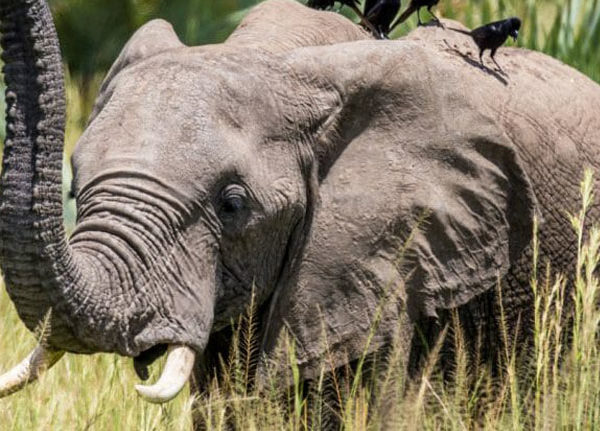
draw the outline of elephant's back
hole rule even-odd
[[[452,28],[465,29],[459,23],[446,21],[447,30],[435,28],[420,28],[411,33],[406,39],[422,44],[432,63],[432,84],[439,87],[436,92],[444,99],[445,111],[461,110],[463,104],[475,109],[495,123],[512,142],[531,182],[545,219],[562,218],[565,211],[575,211],[579,206],[578,190],[586,166],[596,170],[600,167],[600,85],[574,69],[547,55],[525,49],[505,47],[499,49],[495,59],[503,69],[499,71],[489,58],[484,57],[485,68],[478,63],[478,50],[471,37],[451,30]]]
[[[517,148],[520,156],[533,177],[562,174],[571,177],[575,174],[575,183],[579,184],[584,164],[596,167],[600,164],[600,86],[578,71],[551,57],[541,53],[519,48],[504,47],[499,49],[496,59],[503,70],[498,69],[488,58],[484,57],[485,68],[479,64],[477,47],[469,36],[451,30],[455,28],[465,30],[459,23],[445,20],[448,30],[427,27],[415,30],[406,39],[419,42],[429,53],[430,60],[435,63],[430,69],[436,70],[431,78],[433,85],[447,87],[437,92],[455,95],[455,103],[469,103],[500,124]],[[572,168],[580,168],[578,172],[573,172]]]

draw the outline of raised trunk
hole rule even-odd
[[[85,299],[89,284],[67,243],[62,220],[62,170],[65,105],[64,86],[60,51],[50,12],[43,0],[2,1],[0,3],[0,16],[7,105],[7,125],[0,193],[0,257],[7,290],[25,324],[32,330],[43,320],[48,311],[52,309],[48,342],[54,346],[77,351],[89,350],[75,337],[71,327],[62,317],[67,311],[65,298],[75,295]]]

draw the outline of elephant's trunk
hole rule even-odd
[[[46,342],[53,346],[73,350],[88,350],[75,336],[64,315],[66,298],[74,295],[85,298],[90,286],[84,278],[84,272],[71,251],[64,231],[62,213],[62,167],[65,118],[65,100],[61,56],[56,33],[48,7],[43,0],[1,0],[0,15],[7,107],[6,137],[0,191],[0,258],[7,290],[21,318],[30,330],[34,330],[51,310]]]

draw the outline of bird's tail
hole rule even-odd
[[[411,15],[417,10],[417,8],[413,3],[415,2],[411,2],[407,8],[390,27],[390,32],[397,26],[405,21]]]
[[[471,31],[461,30],[463,29],[451,28],[449,26],[448,30],[450,30],[467,35],[467,36],[471,36],[472,35]]]

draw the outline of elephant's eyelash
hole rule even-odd
[[[238,184],[230,184],[221,191],[218,206],[218,210],[221,220],[225,222],[228,222],[235,218],[239,215],[244,213],[249,207],[248,193],[244,187]]]

